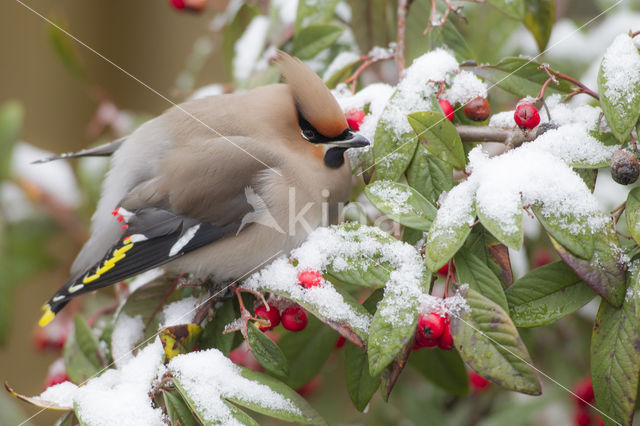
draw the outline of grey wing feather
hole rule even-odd
[[[32,164],[40,164],[62,159],[74,158],[92,156],[110,156],[119,148],[126,139],[126,137],[123,137],[114,141],[94,147],[75,152],[72,152],[55,155],[34,161]]]

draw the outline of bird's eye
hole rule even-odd
[[[316,134],[314,130],[310,129],[303,129],[302,131],[302,135],[305,139],[310,140],[315,138]]]

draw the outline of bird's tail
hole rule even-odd
[[[54,319],[56,314],[65,307],[69,300],[64,301],[56,303],[51,301],[51,300],[42,306],[43,313],[38,323],[40,327],[44,327],[50,323]]]

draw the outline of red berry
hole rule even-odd
[[[345,114],[347,122],[349,126],[352,130],[358,131],[364,119],[365,115],[364,110],[355,109],[349,111]]]
[[[438,314],[434,313],[431,313],[427,315],[421,314],[418,321],[417,334],[417,339],[420,343],[424,343],[430,340],[437,340],[442,334],[444,330],[444,318]]]
[[[476,97],[471,100],[465,105],[464,110],[465,115],[470,119],[476,121],[484,121],[489,117],[490,113],[490,106],[486,98],[480,97]]]
[[[345,345],[346,341],[345,337],[344,336],[340,336],[337,340],[335,344],[335,346],[337,349],[341,348]]]
[[[449,271],[449,264],[448,262],[438,270],[437,273],[442,276],[447,276]],[[452,272],[455,273],[455,266],[452,262]]]
[[[438,99],[438,101],[443,112],[447,119],[448,119],[453,122],[454,114],[454,110],[450,103],[446,100],[442,99]]]
[[[474,392],[481,392],[490,386],[490,382],[484,378],[474,371],[469,371],[468,375],[469,379],[469,383],[471,387]]]
[[[269,330],[275,327],[279,324],[281,319],[278,309],[268,304],[269,310],[267,310],[267,306],[263,305],[259,305],[254,311],[254,316],[257,317],[263,318],[269,321],[271,325],[260,325],[259,328],[262,332],[263,331]]]
[[[284,328],[290,331],[297,332],[302,330],[307,327],[308,320],[307,315],[303,308],[297,305],[287,307],[282,313],[281,320]]]
[[[577,426],[589,426],[591,423],[591,416],[589,412],[585,410],[581,409],[577,409],[574,414],[574,425]]]
[[[574,397],[576,402],[579,407],[587,407],[589,403],[593,403],[595,400],[594,392],[590,378],[585,378],[574,385],[573,391],[575,395]]]
[[[540,121],[540,117],[538,111],[532,104],[525,102],[518,104],[514,113],[514,119],[517,125],[523,128],[533,129],[538,125]]]
[[[600,415],[597,415],[595,419],[595,422],[596,426],[605,426],[605,424]]]
[[[438,345],[438,340],[436,339],[426,338],[419,333],[416,333],[416,339],[414,345],[413,350],[417,350],[422,348],[425,347],[434,347]]]
[[[299,273],[298,278],[299,284],[308,289],[316,286],[320,286],[322,283],[322,274],[313,270],[309,269]]]
[[[52,386],[68,381],[69,381],[69,379],[66,374],[67,373],[61,372],[57,373],[55,373],[50,375],[46,378],[45,385],[45,389]]]
[[[543,266],[552,262],[553,260],[553,256],[549,249],[541,248],[534,251],[531,268],[534,269]]]
[[[176,9],[179,10],[185,9],[186,6],[185,1],[186,0],[170,0],[171,5]]]
[[[444,326],[445,324],[444,330],[438,342],[439,347],[444,350],[450,350],[454,348],[454,343],[451,332],[450,325],[450,321],[448,315],[444,318]]]

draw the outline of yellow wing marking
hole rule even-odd
[[[133,247],[133,243],[128,238],[124,240],[125,245],[118,249],[114,251],[112,257],[104,262],[101,268],[97,269],[93,275],[88,276],[83,279],[83,283],[86,284],[93,282],[99,278],[114,267],[116,263],[126,257],[125,253]]]

